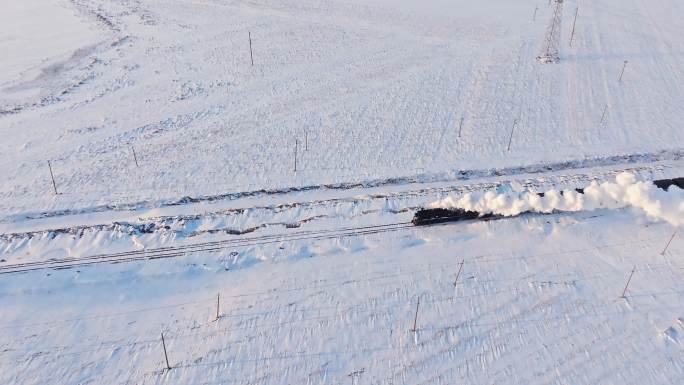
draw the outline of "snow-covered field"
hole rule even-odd
[[[676,0],[565,0],[560,63],[545,66],[536,61],[553,8],[544,0],[21,0],[2,5],[0,23],[0,384],[626,384],[679,384],[684,376],[683,191],[674,187],[668,193],[649,186],[651,180],[684,176],[684,3]],[[424,227],[409,224],[417,208],[458,207],[490,213],[522,216]],[[578,15],[572,47],[568,44],[576,8]],[[160,333],[164,333],[170,369],[166,367]],[[585,187],[585,196],[559,191]]]
[[[1,276],[0,285],[3,318],[0,328],[0,382],[10,384],[121,384],[503,384],[679,384],[684,373],[684,273],[681,262],[684,242],[677,237],[661,255],[674,230],[667,224],[649,222],[628,212],[602,211],[584,215],[537,216],[489,222],[409,229],[359,237],[230,248],[215,254],[193,254],[173,259]],[[160,334],[163,330],[171,369],[167,371]],[[624,300],[620,298],[632,268],[637,267]],[[411,332],[419,296],[417,332]],[[219,320],[215,322],[217,294],[220,294]],[[461,261],[463,270],[454,285]]]
[[[3,53],[3,66],[14,67],[24,64],[26,55],[46,57],[31,63],[31,78],[3,76],[0,91],[0,136],[0,166],[4,177],[0,190],[0,215],[12,214],[205,195],[340,182],[352,182],[438,173],[457,174],[461,170],[481,170],[618,155],[671,153],[684,147],[681,118],[684,108],[684,26],[680,21],[684,5],[675,0],[605,0],[582,3],[573,48],[567,46],[576,2],[566,0],[562,63],[545,67],[536,62],[551,10],[542,0],[492,0],[478,5],[469,0],[259,1],[214,0],[178,1],[50,0],[70,10],[47,16],[38,11],[26,14],[19,5],[3,9],[4,19],[47,19],[47,23],[22,23],[21,32],[38,41],[46,29],[67,32],[63,25],[90,24],[74,34],[83,38],[80,45],[65,37],[63,49],[42,50],[53,41],[9,45]],[[6,43],[18,34],[11,24],[2,24],[0,40]],[[47,161],[51,160],[60,196],[53,195]],[[624,59],[629,61],[623,82],[617,82]],[[298,172],[294,172],[295,139],[298,143]],[[248,33],[252,39],[254,66],[250,62]],[[132,147],[136,150],[140,167],[135,166]],[[510,151],[507,144],[516,119]]]

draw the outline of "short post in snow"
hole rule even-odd
[[[626,67],[628,63],[628,62],[626,59],[623,64],[623,67],[619,78],[619,82],[622,82],[623,77]]]
[[[575,28],[578,15],[579,7],[578,8],[577,6],[572,29],[570,40],[570,42],[569,44],[571,48],[572,46],[575,33]]]
[[[418,296],[418,297],[415,314],[414,319],[413,327],[410,331],[415,332],[413,333],[417,332],[417,322],[418,314],[420,303],[420,296]]]
[[[220,293],[218,293],[217,296],[216,316],[216,321],[218,321],[220,317],[219,313],[220,311]]]
[[[48,160],[47,162],[48,164],[49,170],[51,177],[52,182],[55,195],[58,195],[58,193],[54,176],[51,166],[51,161]]]
[[[671,243],[675,237],[677,233],[676,231],[675,231],[669,240],[667,244],[661,253],[662,256],[664,256],[669,247]]]
[[[164,336],[162,330],[161,335],[161,337],[164,353],[166,365],[166,369],[168,370],[172,370],[171,369],[168,358],[167,351],[166,349]]]
[[[636,269],[636,266],[634,266],[633,270],[632,270],[627,282],[622,293],[621,298],[626,298],[626,292],[633,276]]]
[[[462,116],[460,120],[458,136],[460,139],[461,135],[464,121],[464,117]]]
[[[249,43],[250,53],[251,65],[254,66],[253,53],[252,46],[251,31],[248,31]]]
[[[512,127],[510,135],[508,144],[507,151],[510,151],[511,146],[512,142],[512,138],[514,133],[514,131],[518,122],[518,119],[515,119]]]
[[[600,124],[603,124],[605,120],[608,108],[608,107],[607,103],[604,108],[600,122]]]
[[[134,146],[131,146],[132,151],[136,167],[137,167],[139,168],[139,164],[137,158],[137,154],[136,154]]]
[[[535,6],[535,8],[533,16],[533,21],[536,21],[536,15],[538,10],[538,6]]]
[[[456,287],[457,285],[458,280],[462,271],[463,265],[464,265],[464,261],[463,260],[460,264],[456,277],[453,283],[453,286]]]
[[[305,151],[308,151],[308,130],[305,130]]]
[[[298,139],[295,139],[295,143],[294,160],[294,171],[297,172],[297,166],[298,148]]]

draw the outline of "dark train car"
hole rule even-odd
[[[421,209],[417,211],[412,221],[413,224],[417,226],[421,226],[440,223],[477,219],[480,217],[480,213],[473,211],[468,211],[461,209],[452,209],[436,208],[434,209]]]
[[[684,189],[684,178],[675,178],[673,179],[669,179],[657,180],[653,182],[657,187],[664,190],[668,190],[670,186],[676,186],[680,188],[680,189]]]

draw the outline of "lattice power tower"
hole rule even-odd
[[[550,24],[547,29],[545,40],[541,53],[537,58],[541,63],[557,63],[560,59],[559,52],[560,54],[560,42],[563,5],[563,0],[554,0],[554,9],[552,18]]]

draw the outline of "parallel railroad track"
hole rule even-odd
[[[289,234],[280,234],[198,243],[187,245],[130,251],[117,253],[103,254],[81,257],[76,257],[12,264],[0,266],[0,275],[50,269],[66,269],[105,263],[117,263],[150,260],[173,258],[197,252],[216,252],[232,248],[304,240],[316,240],[341,238],[398,231],[415,226],[408,222],[401,222],[391,224],[316,231],[301,231]]]

